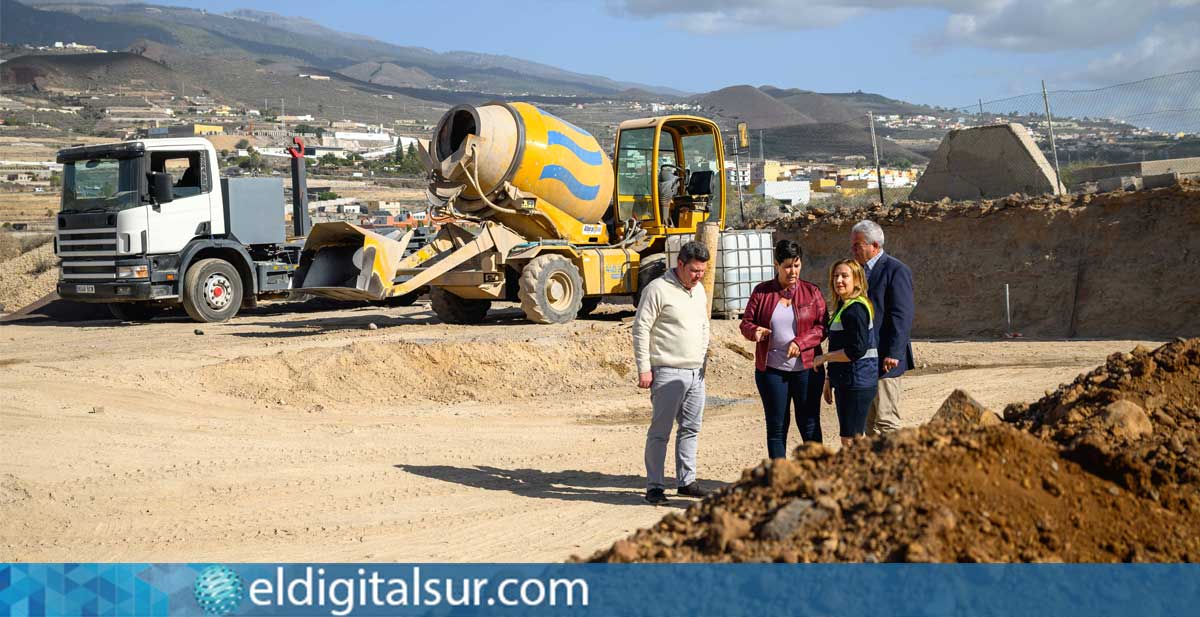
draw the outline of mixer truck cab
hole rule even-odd
[[[56,160],[63,165],[62,207],[58,215],[55,249],[62,261],[57,293],[67,300],[107,304],[113,315],[122,320],[147,320],[169,305],[181,304],[193,319],[204,322],[225,321],[260,297],[287,292],[298,260],[299,246],[285,246],[282,184],[276,179],[220,179],[214,146],[203,138],[161,138],[70,148],[60,151]]]
[[[701,222],[712,221],[724,226],[725,209],[723,149],[718,126],[705,118],[677,115],[627,121],[619,127],[613,161],[588,131],[526,103],[492,103],[480,106],[462,105],[449,110],[437,124],[426,155],[430,179],[427,195],[433,217],[445,222],[433,242],[404,258],[405,245],[346,222],[315,225],[304,246],[294,286],[306,293],[342,299],[377,300],[405,294],[428,284],[432,309],[446,323],[474,323],[482,321],[494,301],[518,301],[529,320],[539,323],[563,323],[594,310],[603,297],[637,295],[643,286],[666,270],[664,250],[669,234],[692,235]]]

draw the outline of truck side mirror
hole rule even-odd
[[[152,200],[157,204],[161,205],[173,201],[173,191],[172,180],[170,174],[163,172],[149,172],[149,189]]]

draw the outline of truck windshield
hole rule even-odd
[[[71,161],[64,164],[63,173],[62,212],[90,212],[117,211],[139,206],[138,173],[138,158],[94,158],[86,160]]]

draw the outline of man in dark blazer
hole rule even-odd
[[[868,296],[875,310],[874,327],[878,333],[880,372],[878,393],[869,413],[867,428],[872,435],[901,429],[900,401],[901,397],[901,377],[905,371],[914,368],[910,336],[914,313],[912,273],[907,265],[883,251],[884,233],[881,227],[873,221],[863,220],[854,225],[851,231],[852,252],[856,261],[864,266],[868,280]]]

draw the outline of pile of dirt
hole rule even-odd
[[[1194,245],[1195,230],[1200,229],[1200,184],[1186,182],[1177,186],[1142,191],[1033,197],[1019,195],[975,202],[910,202],[859,209],[829,210],[816,203],[797,215],[762,225],[775,228],[775,240],[794,239],[804,247],[805,261],[802,277],[825,288],[829,266],[837,259],[849,257],[849,230],[858,220],[871,219],[883,226],[886,236],[885,249],[908,264],[913,271],[915,302],[913,336],[924,338],[994,336],[1006,333],[1005,290],[1008,285],[1014,330],[1028,336],[1063,338],[1093,337],[1098,338],[1200,336],[1200,323],[1191,317],[1200,312],[1200,286],[1180,286],[1172,291],[1171,306],[1148,319],[1130,318],[1145,313],[1146,299],[1161,296],[1161,281],[1189,280],[1200,265],[1200,253],[1177,248]]]
[[[769,461],[745,471],[740,481],[591,557],[592,561],[669,561],[673,562],[768,561],[782,562],[871,561],[1007,562],[1012,561],[1200,561],[1200,495],[1195,463],[1184,458],[1197,450],[1195,426],[1200,415],[1200,339],[1174,342],[1152,352],[1141,349],[1111,358],[1105,365],[1029,406],[1010,406],[1002,424],[935,423],[866,440],[835,454],[818,444],[803,444],[789,460]],[[1125,404],[1153,409],[1140,417]]]
[[[567,332],[550,332],[533,339],[479,339],[463,341],[358,342],[336,350],[321,348],[263,356],[242,357],[183,374],[167,374],[171,378],[200,386],[238,398],[266,402],[286,401],[290,404],[367,404],[428,401],[440,403],[485,402],[527,399],[555,395],[579,396],[629,386],[637,380],[630,347],[631,335],[629,326],[604,332],[583,325],[559,327]],[[745,360],[730,328],[713,341],[709,371],[710,380],[745,372]]]
[[[53,246],[47,241],[39,246],[10,259],[0,261],[0,313],[15,311],[54,291],[58,278],[58,260],[53,251]]]
[[[1200,413],[1200,339],[1180,340],[1152,351],[1143,347],[1110,356],[1103,365],[1032,404],[1010,406],[1005,412],[1006,421],[1063,447],[1063,455],[1091,471],[1173,511],[1185,514],[1200,514]]]

